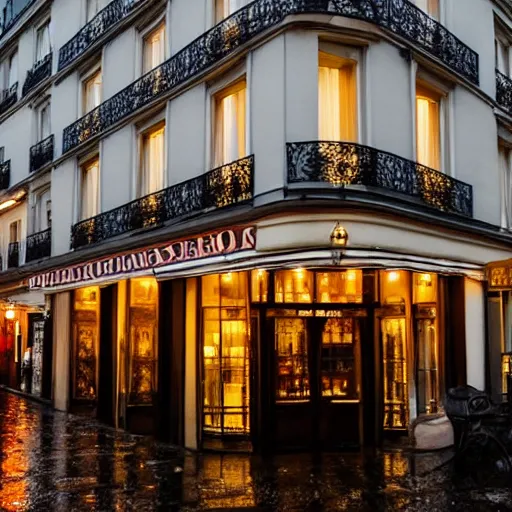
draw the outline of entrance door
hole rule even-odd
[[[289,317],[280,316],[270,319],[269,342],[273,339],[274,397],[274,443],[276,449],[302,447],[325,448],[359,446],[361,439],[361,366],[360,362],[361,338],[364,311],[335,311],[336,317],[328,317],[325,311],[315,311],[315,316],[303,317],[299,316]]]

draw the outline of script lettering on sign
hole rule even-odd
[[[251,226],[231,228],[188,239],[180,240],[163,245],[121,255],[117,255],[91,262],[88,262],[35,275],[29,279],[29,289],[46,288],[85,282],[97,279],[119,276],[129,273],[149,270],[176,263],[230,254],[237,252],[255,249],[256,243],[256,228]]]

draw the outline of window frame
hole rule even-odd
[[[512,74],[512,53],[511,49],[512,45],[512,32],[505,22],[501,20],[495,15],[494,20],[494,40],[495,62],[495,69],[509,78]],[[504,48],[506,54],[505,59],[506,69],[500,69],[499,65],[498,50],[498,45]]]
[[[35,117],[36,122],[35,131],[35,143],[42,142],[46,137],[43,138],[42,129],[42,114],[45,108],[49,107],[49,116],[50,114],[49,123],[49,133],[47,137],[51,135],[51,97],[47,96],[34,107]]]
[[[51,17],[47,16],[49,17],[46,18],[34,27],[34,55],[33,60],[34,64],[41,62],[46,56],[52,53],[53,49],[52,45],[51,30]],[[46,26],[48,30],[48,36],[50,45],[50,49],[48,53],[41,56],[38,60],[38,36],[40,31],[45,28]]]
[[[8,90],[17,83],[19,83],[19,55],[18,48],[17,46],[8,53],[2,62],[3,72],[3,85],[2,89]],[[17,75],[16,80],[12,84],[10,83],[11,71],[11,64],[13,56],[16,56],[17,62]]]
[[[79,97],[79,108],[80,116],[84,116],[93,110],[86,110],[87,92],[86,94],[87,87],[87,83],[89,82],[99,73],[101,77],[100,94],[100,104],[102,103],[104,90],[103,89],[104,85],[103,78],[103,71],[102,62],[100,61],[91,66],[85,72],[81,74],[80,78]]]
[[[147,195],[147,193],[143,194],[141,190],[142,186],[142,174],[144,171],[145,157],[144,153],[145,151],[144,138],[154,131],[159,131],[162,127],[164,130],[164,165],[162,181],[162,186],[159,190],[165,189],[168,185],[168,155],[167,151],[168,145],[168,129],[165,112],[161,112],[159,115],[138,126],[136,132],[137,143],[136,145],[137,149],[136,168],[134,179],[134,199],[138,199]],[[155,193],[157,191],[149,193]]]
[[[33,233],[37,233],[43,231],[42,222],[43,217],[41,213],[46,212],[46,219],[47,227],[43,230],[51,228],[51,185],[49,184],[43,186],[34,192],[34,200],[33,223]],[[42,200],[47,193],[49,193],[49,200],[46,201],[46,205],[42,205]],[[48,210],[46,207],[50,203],[50,218],[49,220],[47,214]]]
[[[145,39],[153,32],[157,30],[160,25],[163,25],[164,33],[164,58],[162,63],[170,58],[169,38],[168,36],[169,32],[167,12],[164,10],[159,14],[148,24],[139,29],[138,33],[136,51],[136,76],[140,77],[145,74],[144,69]]]
[[[23,219],[19,218],[15,220],[12,220],[9,224],[9,244],[13,243],[17,243],[21,242],[22,220]],[[16,240],[12,240],[12,227],[16,225]]]
[[[83,172],[86,166],[87,166],[97,159],[98,163],[98,188],[97,195],[98,207],[95,216],[100,214],[102,212],[101,189],[102,189],[101,184],[101,153],[97,147],[95,149],[78,159],[77,160],[77,171],[76,175],[77,179],[75,209],[75,219],[76,223],[84,221],[92,217],[82,218],[83,188]]]
[[[250,122],[251,117],[250,106],[250,90],[249,77],[245,64],[222,77],[214,83],[209,85],[207,95],[207,111],[206,115],[207,119],[206,125],[207,129],[206,144],[206,160],[205,165],[206,169],[212,170],[216,168],[215,157],[215,143],[216,105],[220,98],[229,96],[228,91],[233,91],[240,83],[244,82],[246,94],[245,103],[245,156],[250,155],[251,151]]]
[[[512,146],[511,142],[498,138],[498,159],[501,188],[501,204],[500,208],[501,228],[512,232]],[[508,189],[508,201],[507,198],[507,187]],[[508,208],[510,211],[506,212]]]

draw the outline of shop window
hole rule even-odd
[[[276,271],[275,276],[275,303],[311,303],[313,299],[314,274],[309,271],[301,269],[295,269],[293,270],[288,270]]]
[[[386,271],[380,273],[380,281],[381,303],[386,305],[399,304],[405,304],[405,300],[409,293],[409,284],[408,273],[405,271]]]
[[[80,220],[84,220],[96,216],[99,212],[99,157],[96,157],[80,166],[81,181],[80,194]]]
[[[159,123],[141,134],[141,157],[138,188],[140,197],[162,190],[164,186],[165,162],[165,123]]]
[[[508,376],[512,374],[512,292],[503,292],[503,317],[504,334],[502,338],[502,387],[503,393],[507,393],[508,387],[509,387],[507,382]]]
[[[320,272],[316,274],[317,301],[321,303],[362,303],[362,270],[351,270],[334,272]]]
[[[269,275],[267,271],[259,269],[251,271],[251,298],[252,302],[267,302],[268,298],[268,283]]]
[[[93,110],[101,104],[102,74],[101,69],[97,69],[90,74],[87,78],[85,78],[82,84],[83,90],[82,97],[82,113],[85,114]]]
[[[416,89],[416,141],[417,163],[436,170],[441,170],[441,95],[417,82]]]
[[[437,303],[437,275],[428,273],[414,273],[413,300],[414,304]]]
[[[356,356],[360,340],[359,325],[357,320],[352,318],[331,318],[326,321],[322,334],[321,364],[322,396],[327,397],[337,397],[343,399],[359,399],[359,394]]]
[[[247,274],[243,272],[211,275],[202,277],[203,335],[203,368],[204,374],[203,423],[205,432],[225,434],[243,434],[249,432],[249,366],[248,289]]]
[[[157,388],[157,348],[158,316],[158,286],[155,278],[137,278],[130,280],[129,315],[130,363],[128,371],[129,381],[128,389],[129,405],[151,405]]]
[[[319,131],[319,140],[357,142],[357,80],[356,76],[357,64],[355,60],[340,57],[323,52],[319,52],[318,85]]]
[[[276,402],[300,401],[309,400],[310,394],[310,387],[308,365],[308,345],[306,319],[300,318],[276,318],[275,325],[275,342],[277,362],[277,391]]]
[[[157,25],[159,26],[148,33],[148,34],[143,37],[143,74],[147,73],[158,66],[165,61],[165,21]]]
[[[215,95],[214,100],[214,112],[213,139],[212,143],[213,153],[213,167],[219,167],[244,157],[246,154],[246,83],[245,78],[238,81]]]
[[[74,342],[73,346],[74,354],[73,377],[73,398],[77,400],[93,400],[97,398],[97,368],[99,341],[99,305],[100,291],[99,287],[88,287],[75,290],[74,295],[73,330]]]

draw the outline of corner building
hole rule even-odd
[[[16,286],[43,303],[46,363],[42,367],[55,408],[90,416],[137,433],[150,434],[192,449],[238,449],[258,451],[373,446],[405,434],[414,418],[441,411],[446,389],[464,383],[489,390],[489,376],[503,371],[488,345],[486,264],[510,258],[511,237],[509,148],[512,110],[508,50],[512,35],[512,14],[505,2],[486,0],[385,0],[381,1],[293,0],[75,0],[32,0],[6,25],[0,40],[6,104],[0,107],[0,142],[10,159],[11,181],[0,194],[0,224],[22,205],[27,219],[21,222],[19,266],[0,272],[0,286]],[[14,74],[31,76],[27,91],[12,99]],[[48,22],[48,44],[31,61],[29,48],[47,41],[38,30]],[[22,117],[33,124],[35,150],[25,143]],[[19,64],[12,65],[15,45],[19,48]]]

